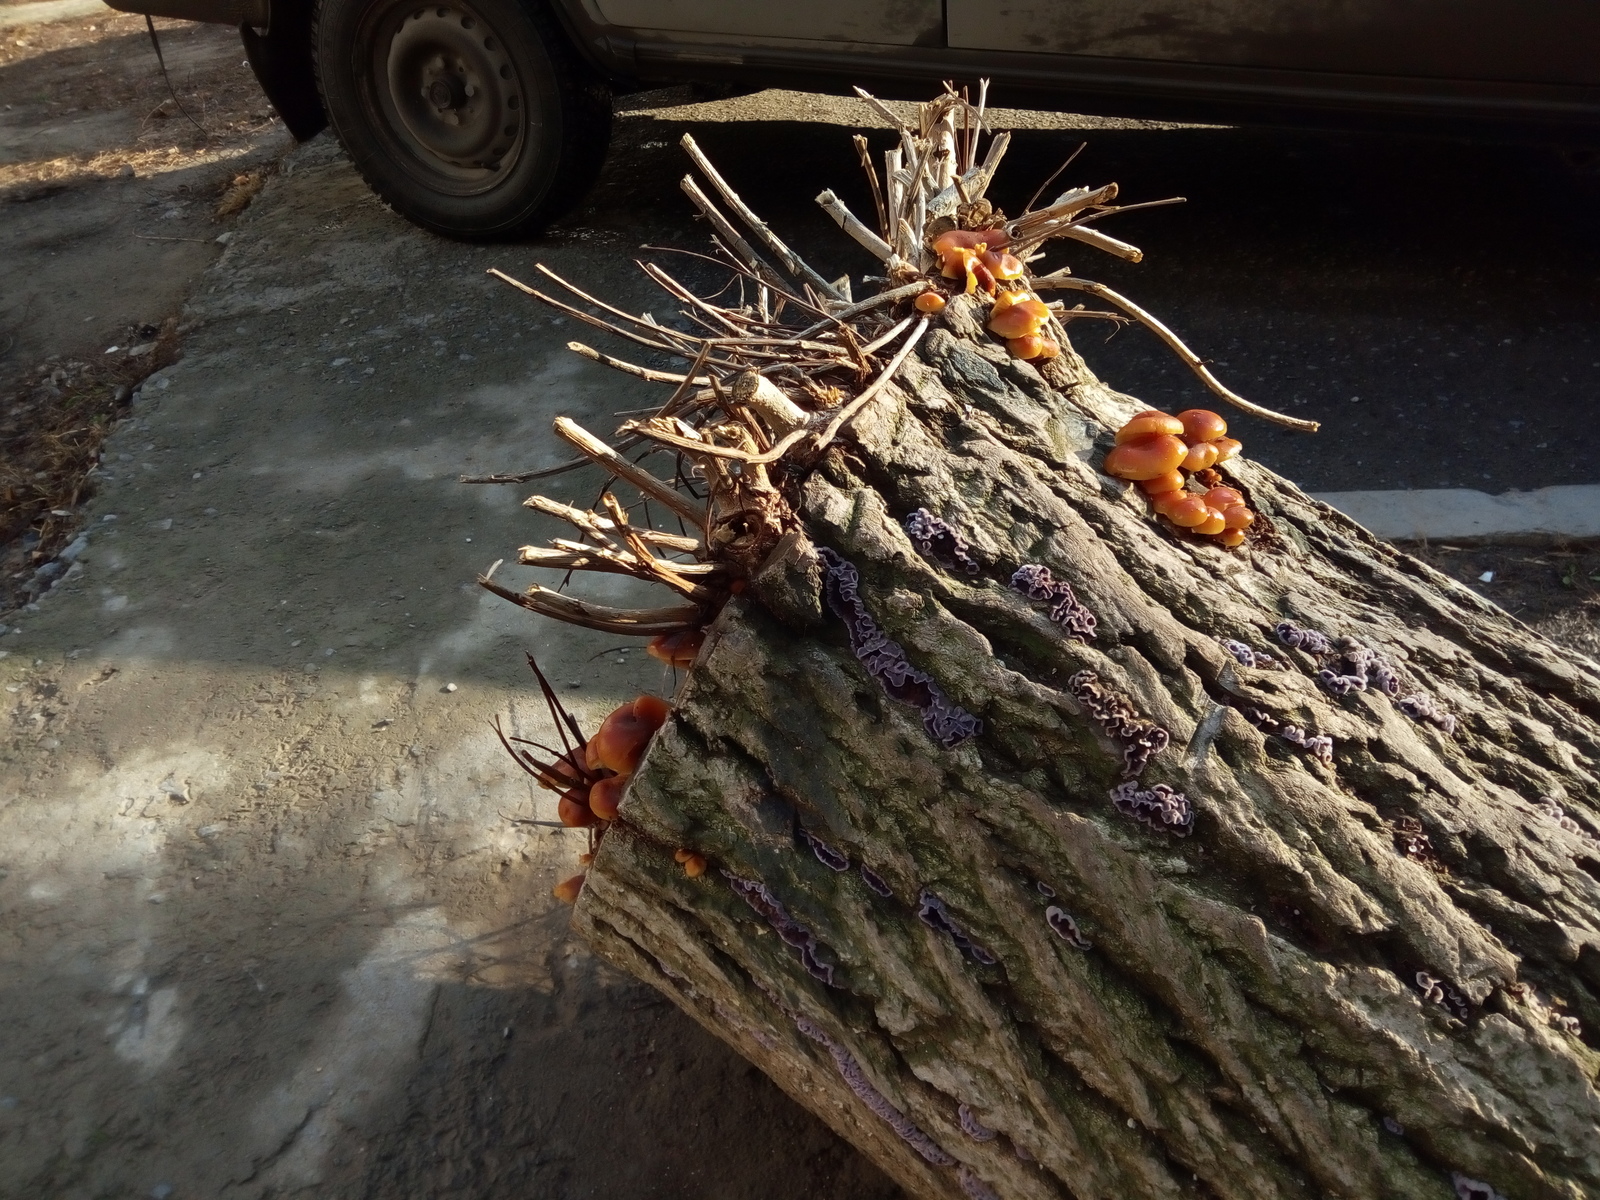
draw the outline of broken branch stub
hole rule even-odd
[[[662,586],[660,609],[612,610],[546,589],[492,591],[556,619],[674,639],[653,652],[691,668],[582,881],[573,921],[601,954],[658,987],[921,1197],[1399,1197],[1600,1195],[1600,779],[1600,669],[1391,548],[1246,457],[1218,414],[1145,415],[1088,371],[1032,289],[1078,286],[1154,329],[1214,390],[1254,417],[1307,428],[1232,395],[1167,328],[1124,296],[1063,273],[944,271],[952,229],[989,255],[994,241],[1093,250],[1064,229],[1108,211],[1114,188],[1072,189],[1047,208],[1009,220],[968,188],[983,119],[948,92],[900,130],[882,181],[885,222],[896,238],[893,290],[824,319],[717,301],[714,323],[749,335],[663,340],[697,362],[658,411],[627,426],[679,469],[648,471],[568,421],[562,435],[603,471],[685,518],[693,532],[648,529],[641,512],[609,498],[596,513],[538,497],[530,506],[581,531],[522,559],[561,570],[627,572]],[[1242,525],[1181,524],[1204,499],[1251,518]],[[1027,315],[1042,333],[992,335],[998,311]],[[955,216],[925,218],[959,182]],[[1023,359],[1049,329],[1058,353]]]

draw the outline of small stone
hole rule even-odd
[[[200,480],[203,476],[203,472],[199,471],[192,472],[191,478],[194,480]]]
[[[1495,574],[1492,570],[1483,572],[1479,577],[1479,581],[1483,583],[1490,583],[1494,581]]]
[[[118,521],[118,514],[106,514],[101,517],[101,521],[107,523]],[[126,458],[130,456],[119,456],[119,458]]]
[[[348,364],[352,360],[348,357],[339,357],[332,360],[328,365],[332,368],[337,368]]]
[[[449,693],[455,693],[458,689],[458,685],[453,682],[446,684],[443,689],[444,692]]]
[[[578,689],[581,685],[581,681],[577,680],[570,680],[568,686],[573,689]]]
[[[231,231],[226,231],[215,237],[215,243],[226,246],[233,240],[235,234]]]

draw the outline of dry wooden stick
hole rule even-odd
[[[1143,253],[1141,249],[1131,244],[1106,234],[1096,229],[1074,224],[1055,230],[1051,237],[1071,239],[1089,245],[1118,257],[1136,263],[1142,261]]]
[[[632,551],[640,569],[639,576],[671,587],[692,599],[702,601],[710,599],[716,593],[687,579],[673,569],[671,564],[655,556],[633,528],[616,497],[608,492],[601,498],[619,533]]]
[[[870,186],[879,222],[880,232],[886,240],[891,232],[885,201],[876,170],[871,158],[868,141],[864,135],[856,134],[853,140],[862,167]]]
[[[802,331],[797,337],[810,337],[830,327],[835,327],[875,308],[912,298],[928,289],[927,282],[919,281],[883,292],[858,302]]]
[[[788,296],[788,291],[775,269],[767,263],[702,191],[692,176],[685,174],[679,186],[712,225],[723,240],[746,265],[759,281]]]
[[[720,309],[695,294],[655,264],[636,261],[636,264],[656,283],[671,295],[698,310],[705,312],[709,318],[734,334],[742,334],[744,329]]]
[[[859,220],[831,190],[825,190],[816,197],[816,201],[848,235],[886,264],[896,255],[894,249]]]
[[[1291,417],[1268,409],[1244,399],[1223,385],[1209,370],[1203,361],[1196,355],[1162,322],[1130,300],[1102,284],[1055,273],[1032,280],[1034,290],[1059,288],[1086,292],[1116,306],[1150,329],[1189,366],[1211,391],[1232,405],[1263,419],[1286,427],[1314,433],[1321,427],[1319,422]]]
[[[685,344],[685,349],[703,339],[661,326],[652,319],[636,316],[598,299],[574,285],[541,263],[535,263],[536,270],[583,301],[599,308],[617,318]]]
[[[567,417],[561,415],[552,423],[556,434],[609,471],[702,529],[706,529],[708,519],[705,509],[700,505],[687,499],[666,483],[628,461],[607,444]]]
[[[628,575],[638,577],[639,568],[633,556],[594,547],[570,546],[554,549],[529,545],[521,547],[518,552],[518,562],[523,565],[560,570],[587,570]],[[686,576],[710,576],[726,573],[727,569],[723,563],[673,563],[673,569]]]
[[[694,386],[705,387],[711,384],[711,376],[695,377],[677,373],[664,372],[638,366],[602,353],[580,342],[571,341],[566,344],[568,349],[590,360],[650,382],[673,384],[680,384],[691,381]]]
[[[554,619],[605,632],[641,636],[656,636],[698,626],[704,619],[705,611],[700,605],[685,605],[648,609],[620,609],[588,602],[533,584],[523,594],[501,587],[484,575],[477,582],[487,590],[515,604]]]
[[[898,116],[881,101],[860,87],[853,87],[855,94],[881,115],[888,120],[892,128],[906,133],[909,129]]]
[[[770,227],[742,201],[700,149],[691,134],[685,132],[680,141],[682,147],[736,216],[748,226],[792,275],[809,283],[821,294],[835,301],[844,300],[835,288],[780,239]]]
[[[894,357],[876,379],[858,396],[842,408],[817,437],[816,450],[824,449],[849,421],[888,384],[915,347],[929,326],[930,318],[923,316]]]
[[[647,347],[667,353],[676,357],[692,360],[696,356],[676,346],[656,341],[615,325],[575,307],[558,300],[502,272],[496,268],[490,268],[487,273],[500,279],[521,291],[576,319]],[[732,363],[719,361],[717,365],[734,366]]]
[[[524,506],[562,519],[598,540],[616,545],[608,534],[616,528],[609,519],[587,510],[583,510],[546,497],[535,495],[524,501]],[[703,548],[703,543],[696,538],[654,530],[638,529],[638,533],[646,540],[670,550],[697,553]]]

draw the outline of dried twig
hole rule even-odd
[[[1102,284],[1057,273],[1035,279],[1032,284],[1036,290],[1060,288],[1088,292],[1121,309],[1153,331],[1193,370],[1212,392],[1236,407],[1268,421],[1290,428],[1313,432],[1320,428],[1319,422],[1291,417],[1265,408],[1242,398],[1223,385],[1209,370],[1202,359],[1197,356],[1164,324],[1130,300]]]
[[[825,190],[816,197],[816,201],[847,234],[881,261],[888,263],[896,256],[894,248],[864,225],[831,190]]]
[[[703,529],[707,528],[707,515],[704,507],[686,499],[669,485],[625,459],[608,445],[569,418],[562,416],[555,419],[553,426],[556,434],[612,473]]]

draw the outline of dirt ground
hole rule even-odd
[[[573,939],[548,889],[574,869],[582,838],[525,821],[554,818],[554,796],[532,789],[492,738],[491,718],[536,737],[545,721],[522,656],[532,650],[588,725],[625,696],[673,685],[638,649],[533,620],[474,587],[477,571],[550,532],[510,488],[461,486],[457,473],[537,468],[564,457],[546,432],[556,412],[600,429],[655,395],[647,385],[581,362],[565,342],[599,341],[484,276],[491,265],[525,276],[537,260],[631,308],[664,310],[630,263],[642,243],[702,247],[706,237],[675,190],[687,128],[815,262],[853,264],[809,199],[823,182],[854,181],[851,105],[787,92],[693,106],[680,94],[621,100],[612,160],[587,205],[532,246],[466,247],[421,234],[382,208],[326,138],[293,149],[253,89],[230,31],[161,22],[180,97],[211,134],[156,112],[166,96],[136,18],[100,17],[0,33],[0,362],[8,440],[98,466],[71,495],[27,493],[36,468],[7,481],[29,514],[4,551],[14,608],[0,610],[0,1197],[717,1197],[895,1197],[884,1177],[653,992],[602,967]],[[1195,265],[1246,236],[1239,225],[1360,160],[1383,168],[1401,153],[1328,143],[1330,160],[1236,218],[1214,202],[1245,163],[1284,160],[1304,138],[1017,115],[1023,196],[1089,129],[1100,152],[1094,176],[1148,162],[1139,198],[1195,181],[1205,246],[1167,235],[1181,268],[1148,279],[1184,328],[1245,343],[1227,355],[1264,398],[1291,379],[1307,412],[1372,421],[1347,395],[1428,394],[1438,370],[1528,387],[1516,420],[1556,422],[1592,351],[1592,306],[1561,272],[1585,270],[1591,246],[1528,250],[1541,305],[1514,334],[1551,351],[1536,376],[1410,357],[1446,321],[1487,354],[1453,290],[1426,313],[1384,309],[1386,357],[1362,342],[1324,394],[1312,386],[1330,327],[1359,336],[1399,234],[1391,227],[1312,304],[1300,273],[1227,308]],[[1432,561],[1566,637],[1594,638],[1597,558],[1593,548],[1432,548]],[[1306,449],[1252,430],[1269,461],[1328,488],[1386,485],[1349,447],[1378,445],[1385,419]],[[1268,261],[1310,251],[1341,218],[1311,213],[1309,231],[1268,226],[1220,271],[1246,292]],[[1092,351],[1116,381],[1166,404],[1180,385],[1125,338]],[[1504,486],[1590,481],[1581,430],[1563,453]],[[231,180],[255,172],[265,186],[240,213],[215,215]],[[1465,195],[1449,148],[1430,151],[1444,191]],[[595,481],[563,475],[552,490],[587,502]]]

